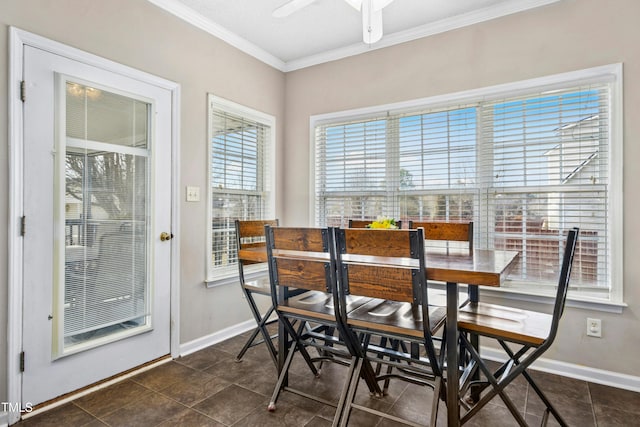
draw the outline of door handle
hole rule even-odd
[[[162,232],[160,235],[160,240],[163,241],[167,241],[172,239],[173,238],[173,234],[165,232]]]

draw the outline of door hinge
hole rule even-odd
[[[26,230],[26,216],[22,216],[21,219],[20,230],[20,234],[21,236],[25,236]]]
[[[25,370],[25,353],[23,350],[20,354],[20,372],[24,372]]]
[[[24,80],[20,82],[20,98],[22,102],[25,102],[26,98],[26,84]]]

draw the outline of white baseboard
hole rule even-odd
[[[180,345],[179,351],[181,356],[185,356],[192,353],[207,347],[218,343],[255,328],[257,325],[255,320],[248,320],[231,326],[209,335],[204,336]]]
[[[8,425],[9,416],[8,412],[0,412],[0,427],[7,427]]]
[[[600,384],[636,392],[640,392],[640,377],[590,367],[582,365],[574,364],[545,358],[541,358],[532,364],[531,369]],[[482,357],[490,360],[501,362],[506,360],[505,354],[502,350],[491,348],[481,347],[481,353]]]

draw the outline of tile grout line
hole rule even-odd
[[[97,417],[88,411],[81,407],[75,404],[74,401],[72,401],[68,403],[70,403],[77,408],[87,414],[91,416],[92,420],[84,424],[85,426],[88,425],[96,420],[102,421],[97,418],[99,417]]]
[[[167,395],[161,391],[153,390],[141,384],[140,385],[146,388],[151,391],[159,394],[164,397],[177,403],[209,419],[216,423],[229,427],[229,425],[212,417],[206,413],[194,407],[199,404],[221,392],[229,387],[235,383],[229,382],[225,387],[218,391],[196,402],[191,406],[187,406],[187,405],[170,396]],[[194,368],[179,362],[175,361],[175,362],[192,370],[195,372],[206,373],[205,370],[209,368],[201,369]],[[171,387],[169,385],[161,390],[165,390]],[[159,425],[166,421],[166,419],[158,424]],[[218,376],[213,376],[219,378],[224,379]]]
[[[529,404],[530,385],[527,381],[526,385],[525,398],[524,404],[523,415],[525,418],[526,420],[527,411]]]
[[[593,418],[594,426],[598,427],[598,422],[593,401],[591,389],[591,385],[587,380],[587,385],[588,397],[590,404]]]
[[[76,402],[85,396],[81,396],[69,402],[69,403],[90,415],[94,419],[91,421],[97,420],[106,425],[110,426],[110,424],[103,419],[103,418],[116,412],[122,408],[131,404],[137,403],[135,401],[129,402],[127,405],[121,406],[106,413],[99,417],[87,409],[83,407]],[[114,384],[109,387],[125,383],[126,381],[130,381],[135,384],[145,389],[149,392],[155,392],[155,391],[131,379],[134,377],[130,377],[118,383]],[[92,393],[97,393],[101,390],[97,390]]]

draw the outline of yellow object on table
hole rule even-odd
[[[378,217],[377,220],[368,225],[367,228],[378,229],[396,229],[399,227],[397,227],[395,219],[386,217]]]

